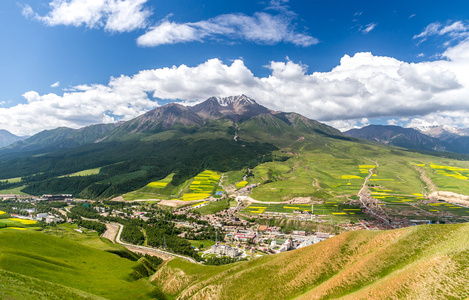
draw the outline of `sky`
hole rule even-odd
[[[92,124],[128,120],[156,107],[175,101],[191,105],[213,96],[247,95],[269,109],[296,112],[343,130],[374,124],[398,125],[407,127],[441,125],[469,127],[469,2],[465,0],[440,1],[312,0],[231,1],[215,0],[185,0],[171,1],[149,0],[1,0],[0,5],[0,127],[18,135],[31,135],[44,130],[60,127],[80,128]]]

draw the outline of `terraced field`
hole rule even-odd
[[[183,194],[180,199],[184,201],[189,201],[200,200],[205,199],[211,196],[216,188],[220,179],[220,175],[214,171],[206,170],[194,177],[189,187],[189,191]]]

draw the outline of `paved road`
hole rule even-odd
[[[126,243],[121,241],[121,234],[124,226],[120,224],[116,223],[110,223],[111,225],[115,225],[119,226],[119,230],[117,234],[116,241],[116,242],[125,246],[128,248],[133,248],[128,250],[137,249],[141,251],[150,252],[152,252],[160,255],[165,255],[171,257],[177,257],[188,261],[194,263],[199,263],[193,259],[189,257],[169,252],[150,247],[140,246]]]

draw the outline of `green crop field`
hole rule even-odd
[[[209,214],[213,214],[217,212],[221,211],[229,207],[228,204],[228,200],[224,199],[226,200],[213,201],[209,201],[208,204],[208,205],[198,208],[194,209],[194,211],[198,212],[203,215]],[[198,202],[196,205],[199,204]]]
[[[372,175],[368,182],[368,186],[391,191],[394,195],[403,196],[411,195],[410,200],[416,194],[429,195],[435,188],[422,179],[421,169],[435,186],[437,190],[454,192],[469,195],[469,162],[424,155],[395,148],[388,148],[378,145],[361,145],[339,140],[332,143],[318,146],[306,144],[298,151],[298,155],[291,156],[288,160],[263,163],[252,170],[253,176],[248,181],[260,185],[254,188],[250,196],[257,200],[272,202],[282,202],[297,197],[309,197],[313,200],[331,200],[342,202],[359,193],[371,169]],[[232,173],[239,180],[240,174]],[[234,182],[230,177],[227,182]]]
[[[16,177],[14,178],[4,179],[0,180],[1,181],[8,181],[10,183],[16,183],[21,181],[21,177]]]
[[[214,191],[220,179],[220,175],[214,171],[206,170],[194,177],[189,187],[189,191],[183,194],[180,199],[184,201],[188,201],[201,200],[210,197]]]
[[[143,200],[148,199],[170,199],[170,195],[177,193],[178,187],[173,187],[170,183],[174,175],[174,172],[169,175],[161,180],[148,183],[145,187],[142,188],[135,191],[130,192],[123,195],[122,196],[125,200],[129,201],[141,199]]]
[[[137,279],[135,271],[140,263],[123,258],[109,252],[96,249],[71,240],[33,231],[10,231],[0,230],[0,269],[6,271],[45,281],[52,285],[57,284],[109,299],[126,299],[130,297],[138,299],[151,299],[154,288],[145,278]]]
[[[339,202],[332,201],[328,201],[322,204],[313,204],[313,215],[318,215],[318,218],[324,221],[328,221],[332,218],[334,222],[346,220],[355,221],[361,219],[366,219],[367,217],[358,206],[344,205]],[[280,214],[295,214],[300,215],[301,212],[311,212],[311,204],[271,204],[253,203],[240,212],[254,216],[263,215],[272,216]],[[313,219],[316,220],[315,216]]]
[[[68,175],[60,176],[61,177],[68,176],[72,177],[77,176],[86,176],[99,174],[101,168],[92,168],[94,169],[89,169],[73,173]]]
[[[7,194],[24,195],[29,195],[21,191],[26,186],[21,186],[19,187],[8,189],[0,190],[0,194]]]
[[[199,250],[204,250],[208,249],[215,244],[215,242],[211,240],[188,240],[194,248],[199,248]],[[200,245],[203,245],[203,248],[200,248]]]
[[[0,211],[0,229],[1,231],[10,230],[20,231],[25,230],[37,230],[41,228],[37,225],[36,221],[26,219],[14,218],[10,217],[10,215],[4,212]]]

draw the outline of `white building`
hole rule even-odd
[[[241,250],[240,252],[239,249],[235,247],[231,247],[230,245],[222,245],[218,243],[212,246],[210,251],[212,254],[216,254],[224,256],[235,257],[241,254]]]

